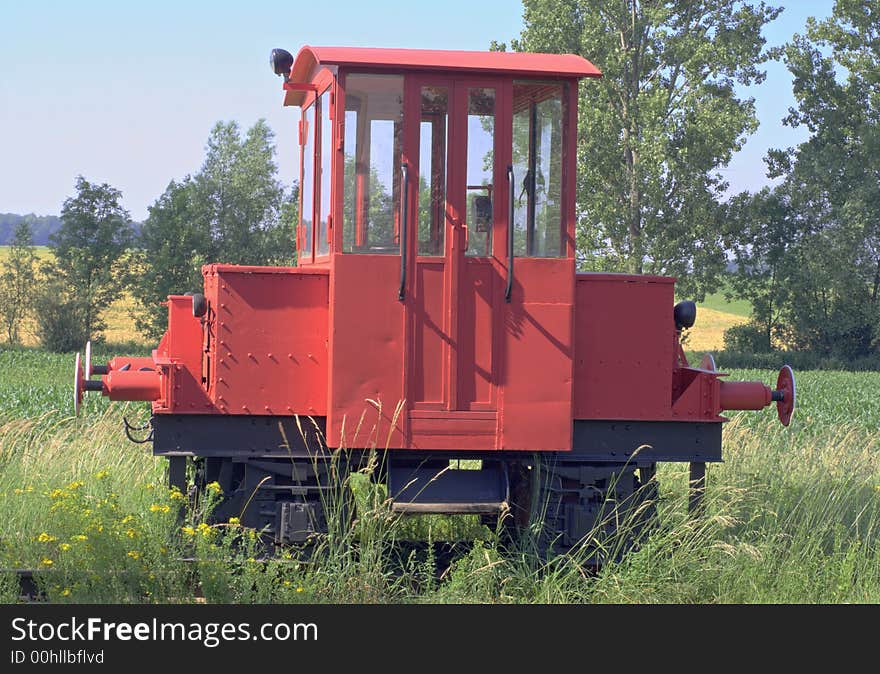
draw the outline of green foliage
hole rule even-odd
[[[92,184],[79,175],[75,183],[76,195],[65,200],[61,214],[62,227],[50,238],[55,260],[46,264],[43,272],[50,281],[37,315],[56,309],[64,313],[61,326],[47,325],[48,331],[40,327],[40,335],[53,343],[46,348],[61,348],[65,335],[54,334],[55,327],[72,330],[76,338],[98,338],[104,325],[99,313],[115,299],[125,286],[127,266],[125,254],[133,239],[129,214],[120,204],[121,192],[107,184]],[[54,317],[44,316],[45,320],[52,322]]]
[[[25,220],[16,225],[14,236],[8,255],[0,267],[0,319],[6,334],[6,340],[9,345],[19,344],[22,322],[30,312],[36,277],[37,254],[33,245],[30,225]]]
[[[783,121],[787,126],[804,126],[811,132],[808,140],[791,150],[772,150],[768,157],[770,177],[783,179],[779,186],[733,200],[730,219],[743,223],[742,237],[735,249],[740,270],[734,282],[739,295],[753,301],[755,322],[787,346],[845,359],[866,357],[878,352],[880,333],[880,145],[880,96],[876,93],[880,78],[880,1],[838,1],[830,18],[821,22],[808,20],[806,35],[796,35],[784,50],[784,61],[792,74],[796,106]]]
[[[735,86],[762,82],[764,75],[757,67],[768,58],[761,32],[764,25],[778,15],[779,10],[760,4],[730,0],[679,0],[663,3],[569,0],[523,0],[525,29],[511,45],[514,50],[581,54],[601,68],[603,79],[582,82],[579,109],[578,180],[578,248],[581,268],[670,274],[681,278],[680,291],[699,300],[707,289],[711,290],[725,265],[724,248],[727,233],[718,202],[727,186],[719,172],[757,126],[753,101],[737,98]]]
[[[725,349],[736,351],[754,353],[767,353],[772,351],[772,348],[769,336],[762,326],[750,322],[745,324],[735,325],[724,331],[724,343]]]
[[[36,335],[42,348],[55,353],[68,353],[82,349],[86,342],[94,336],[89,332],[86,304],[66,282],[60,279],[51,277],[37,288],[32,298]]]

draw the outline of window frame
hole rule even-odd
[[[340,254],[349,255],[362,255],[400,256],[400,250],[384,252],[367,248],[359,250],[355,247],[348,252],[345,247],[344,201],[346,197],[345,190],[345,147],[347,106],[346,102],[347,94],[348,76],[356,76],[398,77],[401,81],[401,125],[399,155],[397,164],[392,171],[392,201],[394,205],[391,213],[393,234],[392,238],[399,242],[400,192],[400,163],[404,161],[403,148],[406,131],[406,108],[405,104],[406,88],[406,73],[402,71],[387,71],[376,69],[362,68],[344,69],[340,68],[337,78],[336,106],[337,118],[336,141],[337,159],[339,167],[336,177],[336,193],[334,200],[339,216],[339,224],[334,235],[335,250]]]
[[[328,261],[334,251],[333,238],[333,226],[335,221],[334,194],[334,137],[335,100],[334,81],[332,80],[324,86],[319,86],[315,95],[316,115],[316,153],[315,164],[316,168],[314,210],[318,217],[313,217],[312,256],[312,263]],[[321,224],[323,194],[324,148],[318,141],[323,139],[323,126],[324,120],[323,99],[326,93],[329,110],[328,120],[331,128],[328,151],[330,155],[330,162],[327,167],[330,175],[327,183],[330,192],[330,196],[327,201],[328,206],[326,239],[328,248],[326,253],[319,254],[318,238],[320,234]]]

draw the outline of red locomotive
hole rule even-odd
[[[622,503],[653,477],[657,461],[685,461],[699,494],[706,462],[721,461],[722,411],[763,408],[776,401],[780,419],[787,425],[794,407],[794,379],[786,365],[774,391],[760,382],[723,382],[710,355],[697,368],[689,364],[680,345],[681,330],[696,320],[693,302],[674,303],[674,278],[575,271],[575,194],[578,82],[601,75],[591,63],[575,55],[304,47],[295,58],[283,50],[272,51],[272,68],[283,77],[284,105],[300,107],[301,185],[295,268],[205,265],[203,294],[168,297],[169,329],[149,358],[115,358],[102,368],[77,362],[75,392],[98,391],[114,400],[151,400],[153,452],[170,458],[170,483],[186,488],[188,460],[196,461],[196,489],[217,480],[226,496],[215,517],[239,516],[243,524],[270,532],[278,543],[301,541],[326,526],[320,492],[329,478],[324,462],[333,448],[380,448],[393,509],[403,512],[480,513],[527,512],[536,495],[546,500],[546,526],[564,550],[591,530],[606,497]],[[480,459],[480,470],[457,469],[455,459]]]

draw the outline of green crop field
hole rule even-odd
[[[423,548],[401,554],[396,542],[412,533],[413,523],[390,514],[383,494],[358,473],[352,477],[358,512],[353,524],[334,529],[304,557],[295,549],[268,560],[262,558],[256,535],[237,524],[210,526],[204,522],[204,507],[177,520],[186,496],[164,489],[164,462],[124,438],[121,418],[146,419],[146,407],[89,399],[81,418],[71,418],[72,357],[23,350],[0,353],[0,569],[35,568],[48,601],[70,602],[880,602],[880,373],[806,372],[798,375],[799,406],[792,428],[782,429],[773,410],[734,414],[724,430],[726,463],[709,466],[706,510],[698,518],[687,515],[687,465],[667,463],[661,467],[658,514],[651,533],[638,548],[592,573],[585,573],[576,555],[540,562],[525,542],[506,546],[486,527],[470,526],[470,543],[448,569]],[[451,525],[444,517],[420,521],[421,538],[440,540]],[[18,594],[14,575],[0,572],[0,598],[12,602]],[[733,371],[731,378],[775,381],[775,374],[767,371]],[[586,546],[612,548],[618,543],[597,534]]]

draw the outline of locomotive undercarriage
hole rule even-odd
[[[720,424],[629,422],[576,422],[574,452],[415,452],[411,450],[387,450],[372,453],[377,460],[367,472],[373,481],[385,485],[391,510],[404,514],[478,514],[485,524],[501,533],[507,541],[522,540],[525,533],[542,555],[563,554],[582,547],[587,551],[583,561],[593,564],[617,556],[639,539],[656,512],[657,495],[656,468],[658,460],[689,461],[694,485],[691,507],[696,507],[702,488],[705,462],[720,460]],[[223,417],[227,433],[217,433],[217,419],[158,417],[154,417],[154,453],[170,458],[169,480],[173,486],[194,493],[198,502],[204,503],[215,482],[223,494],[211,512],[210,521],[223,523],[236,516],[244,526],[261,531],[268,546],[307,543],[336,525],[343,526],[355,515],[348,474],[365,466],[370,453],[362,449],[335,453],[322,447],[323,418],[302,422],[289,418]]]

